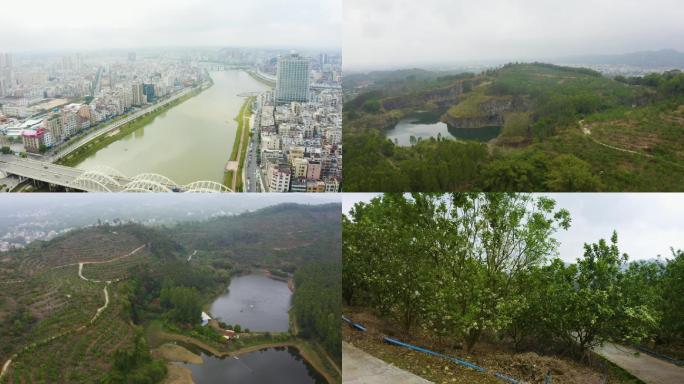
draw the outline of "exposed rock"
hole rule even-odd
[[[492,97],[478,105],[479,112],[474,116],[456,117],[448,113],[443,116],[442,120],[451,127],[456,128],[480,128],[496,126],[503,126],[505,122],[505,113],[515,111],[523,111],[527,109],[526,103],[522,97]]]

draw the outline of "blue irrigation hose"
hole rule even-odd
[[[514,384],[519,384],[520,382],[513,378],[509,376],[496,372],[493,374],[498,378],[507,382]]]
[[[421,352],[438,357],[451,361],[455,363],[478,371],[483,373],[487,372],[487,369],[466,361],[450,356],[439,353],[423,348],[399,341],[388,337],[384,337],[383,340],[387,343],[395,345],[400,346],[413,350]],[[504,381],[514,384],[521,384],[523,383],[511,377],[501,373],[495,372],[491,372],[494,376]]]
[[[471,363],[449,356],[445,355],[423,348],[419,347],[396,340],[388,337],[384,337],[384,341],[388,343],[404,347],[413,350],[425,353],[442,358],[452,361],[460,365],[470,368],[474,369],[481,372],[486,372],[486,369]]]
[[[348,318],[343,315],[342,318],[342,320],[346,322],[352,327],[358,330],[363,332],[367,332],[367,330],[365,327],[358,323],[353,322],[352,320]]]

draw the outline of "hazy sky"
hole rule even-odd
[[[340,48],[342,36],[342,0],[255,0],[247,1],[225,0],[118,0],[106,3],[88,0],[8,0],[2,2],[0,13],[0,51],[83,50],[94,49],[181,46],[242,46],[312,48]]]
[[[582,54],[621,53],[644,50],[673,49],[684,50],[684,7],[681,0],[421,0],[344,0],[344,66],[346,70],[381,68],[390,68],[488,60],[512,60],[539,59]]]
[[[671,258],[670,246],[676,249],[684,249],[684,194],[657,194],[643,193],[639,194],[623,193],[610,194],[568,193],[566,194],[546,194],[556,200],[559,208],[564,208],[570,211],[572,222],[568,231],[559,231],[556,236],[560,243],[559,255],[564,261],[573,262],[583,255],[583,244],[596,242],[602,238],[608,240],[615,229],[618,233],[620,251],[628,254],[630,260],[651,259],[660,255],[666,258]],[[344,194],[342,210],[347,213],[356,201],[369,201],[377,194]]]

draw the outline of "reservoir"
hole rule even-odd
[[[265,348],[261,350],[242,354],[236,357],[219,358],[196,348],[189,347],[192,351],[201,355],[204,364],[183,364],[191,370],[194,382],[200,384],[238,383],[245,384],[326,384],[325,380],[299,353],[296,348],[288,347]],[[275,280],[263,275],[250,274],[232,278],[227,292],[217,298],[211,305],[210,313],[219,320],[232,325],[238,324],[253,331],[287,332],[289,327],[288,312],[290,308],[292,294],[286,282]]]
[[[194,382],[200,384],[238,383],[243,384],[326,384],[325,379],[310,366],[294,348],[278,347],[280,348],[270,348],[240,355],[237,359],[233,357],[219,358],[201,353],[204,363],[200,365],[187,364],[184,366],[191,370]]]
[[[161,174],[181,185],[200,180],[223,181],[224,169],[229,157],[235,138],[237,126],[235,119],[246,98],[237,95],[242,93],[266,91],[268,87],[254,79],[246,72],[238,70],[217,71],[210,74],[214,83],[210,88],[157,116],[152,122],[106,147],[101,149],[76,166],[81,169],[92,169],[102,165],[114,168],[129,177],[148,172]]]
[[[243,329],[248,328],[252,331],[287,332],[289,328],[289,317],[288,312],[290,308],[292,294],[286,282],[275,280],[263,275],[251,274],[232,278],[228,291],[216,299],[210,307],[210,314],[219,320],[232,325],[239,324]]]
[[[454,139],[487,142],[497,137],[501,131],[501,127],[465,128],[456,128],[448,126],[446,123],[439,121],[439,115],[431,113],[416,113],[409,117],[399,121],[395,127],[386,132],[386,137],[399,146],[411,146],[411,136],[425,140],[432,138],[430,137],[439,138]]]

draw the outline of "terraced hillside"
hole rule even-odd
[[[394,79],[392,85],[372,86],[345,104],[346,191],[444,191],[467,190],[504,191],[681,191],[684,187],[684,73],[674,71],[637,78],[609,78],[591,70],[535,63],[531,64],[510,64],[496,70],[425,81],[422,90],[413,79]],[[400,120],[418,113],[439,117],[429,123],[444,122],[455,136],[459,129],[501,128],[500,136],[489,142],[459,141],[436,137],[421,140],[411,147],[400,147],[385,138],[385,131],[394,127]]]
[[[113,353],[118,349],[131,347],[134,332],[124,295],[120,291],[122,283],[115,282],[125,278],[129,267],[154,259],[145,240],[135,233],[140,230],[133,226],[101,226],[74,231],[51,241],[34,243],[28,249],[3,255],[0,272],[0,360],[3,364],[11,360],[2,377],[5,383],[34,383],[99,382],[111,368]]]

